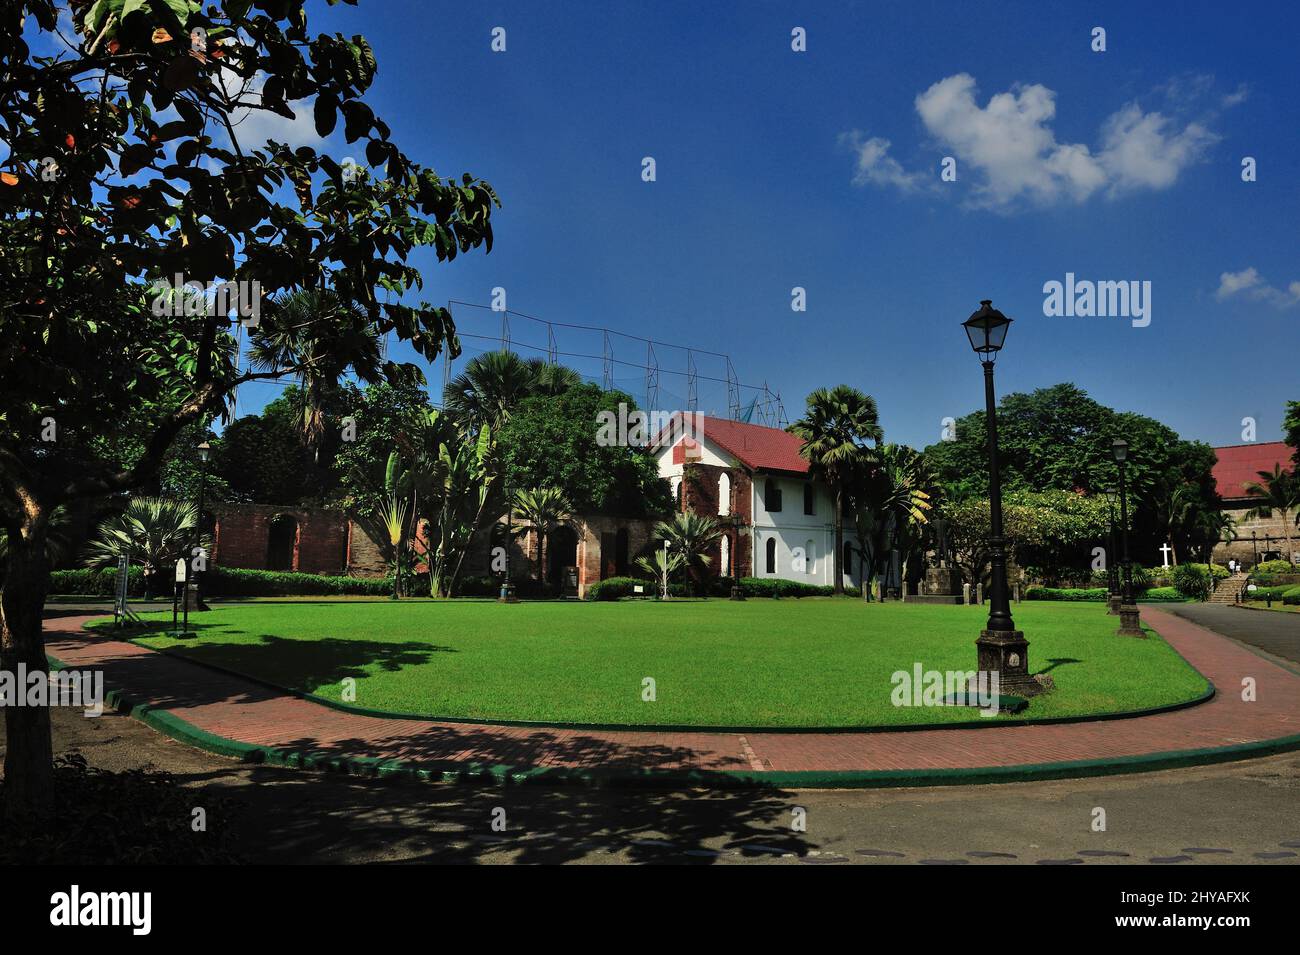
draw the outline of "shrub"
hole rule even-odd
[[[1175,587],[1153,587],[1145,592],[1143,599],[1147,601],[1172,601],[1179,602],[1185,599],[1177,590]]]
[[[1030,600],[1080,601],[1105,600],[1109,592],[1104,587],[1094,588],[1052,588],[1037,586],[1030,586],[1025,593],[1025,599]]]
[[[644,587],[643,595],[654,596],[658,594],[658,584],[652,581],[629,577],[612,577],[591,584],[585,589],[584,599],[591,601],[613,601],[635,595],[634,587],[639,586]],[[670,584],[670,595],[674,586]]]
[[[1259,563],[1252,568],[1252,576],[1263,575],[1293,574],[1298,572],[1296,566],[1285,560],[1278,559]]]
[[[1286,592],[1294,588],[1290,585],[1268,586],[1257,586],[1254,591],[1248,591],[1247,599],[1261,601],[1270,600],[1281,601]]]
[[[1212,569],[1203,564],[1185,563],[1174,568],[1171,574],[1173,585],[1180,594],[1189,599],[1203,601],[1207,599],[1213,588],[1212,581]]]
[[[1300,586],[1296,586],[1284,591],[1282,595],[1282,600],[1285,605],[1300,605]]]
[[[236,568],[214,567],[204,575],[204,593],[208,596],[316,596],[361,595],[385,596],[392,593],[393,578],[367,578],[317,575]],[[50,594],[108,597],[114,596],[116,568],[91,568],[53,571],[51,577]],[[140,567],[131,567],[128,574],[128,595],[141,598],[144,592],[144,577]],[[154,594],[163,596],[172,593],[174,577],[170,572],[155,576]]]

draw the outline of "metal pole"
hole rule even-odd
[[[990,483],[991,535],[989,541],[992,566],[991,577],[990,612],[987,627],[989,631],[1011,631],[1015,629],[1011,612],[1007,585],[1005,539],[1003,535],[1002,500],[999,469],[993,362],[982,362],[984,368]]]
[[[1131,572],[1129,553],[1128,522],[1126,487],[1126,462],[1120,461],[1119,466],[1121,508],[1122,561],[1123,577],[1122,599],[1124,604],[1129,605],[1133,603]]]

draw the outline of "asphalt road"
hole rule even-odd
[[[1300,859],[1300,753],[1211,767],[1108,778],[1004,785],[860,791],[698,791],[592,790],[575,787],[480,788],[370,780],[239,764],[176,743],[128,717],[112,714],[89,720],[73,710],[55,709],[55,751],[80,750],[92,765],[117,770],[147,766],[168,771],[194,792],[195,807],[218,794],[237,800],[236,841],[250,862],[311,863],[405,862],[488,863],[883,864],[1139,863],[1161,860],[1183,866],[1229,863],[1294,864]],[[804,810],[807,831],[794,830],[795,808]],[[1097,809],[1105,810],[1106,831],[1092,830]],[[494,814],[505,821],[505,831],[493,831]]]
[[[1160,604],[1160,609],[1173,613],[1202,626],[1256,647],[1292,663],[1300,663],[1300,613],[1256,609],[1204,603],[1179,604]]]

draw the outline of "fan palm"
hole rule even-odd
[[[845,384],[831,389],[818,389],[808,395],[805,416],[786,429],[804,441],[800,454],[808,461],[813,475],[827,482],[835,498],[834,519],[835,546],[833,554],[833,585],[835,594],[843,594],[842,552],[843,546],[844,501],[849,481],[871,453],[862,442],[871,441],[878,445],[883,437],[875,399]]]
[[[574,507],[563,492],[554,488],[535,488],[516,491],[512,500],[512,509],[524,520],[530,524],[537,537],[537,570],[539,582],[544,580],[545,540],[558,526],[570,519]],[[516,530],[517,534],[526,533],[527,527]]]
[[[699,515],[689,511],[676,513],[672,520],[658,523],[655,530],[656,537],[667,542],[669,551],[681,558],[680,566],[689,571],[700,572],[712,561],[705,551],[719,540],[723,533],[721,525],[712,517]]]
[[[1275,510],[1280,512],[1286,548],[1285,559],[1293,560],[1290,529],[1292,511],[1300,511],[1300,480],[1293,474],[1282,470],[1280,464],[1275,464],[1273,472],[1257,471],[1260,481],[1246,483],[1245,488],[1248,496],[1259,500],[1259,504],[1246,512],[1246,518],[1269,518]],[[1296,523],[1300,525],[1300,514],[1297,514]]]
[[[325,400],[350,365],[365,380],[380,378],[381,354],[380,337],[376,326],[358,304],[347,301],[331,290],[311,288],[292,291],[272,301],[271,307],[251,337],[250,362],[255,369],[269,372],[296,368],[301,402],[298,425],[301,440],[318,461],[325,428]]]
[[[529,359],[527,363],[534,376],[533,393],[550,396],[560,395],[582,382],[581,376],[574,370],[564,365],[554,364],[539,358]]]
[[[195,504],[166,498],[134,497],[123,512],[102,522],[98,530],[98,536],[87,544],[83,559],[87,566],[115,566],[121,556],[126,556],[130,564],[141,565],[156,574],[172,566],[194,543],[198,521],[198,511]],[[200,546],[210,546],[206,539],[201,539]]]
[[[524,399],[536,393],[537,374],[530,364],[513,352],[502,350],[479,355],[469,361],[464,371],[448,384],[443,397],[445,410],[469,433],[476,433],[485,424],[495,430]]]

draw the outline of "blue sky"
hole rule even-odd
[[[1300,312],[1298,108],[1294,42],[1300,23],[1294,4],[1068,4],[879,3],[493,2],[469,4],[366,0],[313,13],[312,29],[366,34],[381,68],[370,100],[409,156],[448,175],[469,171],[490,180],[502,196],[494,249],[442,265],[424,257],[425,299],[488,303],[494,286],[505,288],[511,309],[557,321],[589,324],[730,354],[741,380],[779,389],[791,420],[812,388],[846,382],[877,397],[887,439],[923,446],[938,439],[942,417],[966,414],[982,402],[981,372],[958,324],[987,297],[1016,321],[997,369],[1000,394],[1072,380],[1104,404],[1153,415],[1186,436],[1218,444],[1241,443],[1242,417],[1258,420],[1260,441],[1279,438],[1283,401],[1300,398],[1296,361]],[[1151,323],[1137,328],[1126,318],[1045,317],[1043,285],[1069,272],[1081,279],[1150,281]],[[488,312],[456,309],[462,332],[496,335],[500,319]],[[566,333],[560,349],[600,354],[600,336]],[[700,409],[726,413],[725,388],[704,383]],[[662,405],[685,394],[685,380],[665,374]],[[340,158],[357,153],[336,134],[318,147]],[[645,347],[615,341],[615,356],[639,363]],[[545,333],[515,322],[516,338],[545,346]],[[641,372],[623,368],[615,378],[639,396]],[[956,159],[957,182],[939,182],[943,157]],[[241,395],[241,411],[252,411],[274,392]],[[660,349],[660,365],[685,369],[685,356]],[[807,312],[790,309],[794,286],[806,288]],[[1242,182],[1241,160],[1258,162],[1258,181]],[[493,27],[506,30],[506,52],[490,50]],[[645,156],[655,157],[657,181],[641,181]],[[806,29],[806,53],[790,49],[795,27]],[[570,360],[583,373],[600,376],[600,361]],[[291,131],[312,143],[309,112]],[[1091,50],[1096,26],[1106,29],[1106,52]],[[722,366],[701,356],[699,372],[718,375]],[[469,354],[492,346],[466,337]]]

